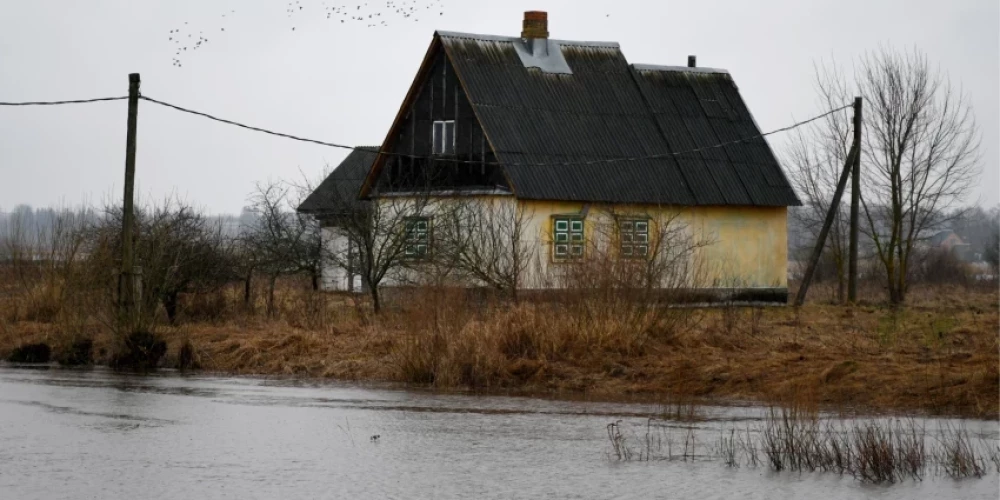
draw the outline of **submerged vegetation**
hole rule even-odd
[[[959,425],[945,423],[931,429],[919,420],[890,418],[852,419],[822,418],[815,412],[771,407],[759,418],[740,427],[735,425],[716,431],[666,420],[649,419],[644,425],[628,426],[621,420],[607,424],[608,458],[617,461],[719,461],[728,467],[766,468],[776,472],[824,472],[851,476],[866,483],[895,483],[907,480],[922,480],[929,474],[940,474],[956,479],[984,477],[990,471],[1000,473],[1000,440],[995,436],[978,435]],[[705,434],[721,433],[714,440]]]

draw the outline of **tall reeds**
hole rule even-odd
[[[825,472],[851,476],[865,483],[893,484],[906,480],[922,481],[930,471],[956,479],[981,477],[987,473],[991,461],[1000,473],[1000,447],[995,439],[970,434],[966,428],[945,423],[935,432],[928,431],[927,426],[916,419],[878,419],[824,420],[814,413],[790,408],[771,408],[766,411],[760,421],[742,428],[732,427],[723,430],[714,446],[702,457],[720,461],[728,467],[758,467],[762,465],[775,472]],[[612,450],[608,457],[626,461],[640,457],[645,460],[672,460],[694,458],[693,448],[698,430],[691,426],[678,427],[663,421],[649,420],[643,440],[629,437],[629,428],[619,420],[609,427]],[[683,453],[678,456],[676,443],[683,439]]]

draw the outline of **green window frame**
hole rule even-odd
[[[650,221],[646,218],[629,218],[619,220],[619,241],[620,255],[625,258],[634,258],[641,259],[648,258],[650,249],[649,240]]]
[[[557,216],[553,218],[553,257],[556,259],[571,259],[583,257],[584,253],[585,238],[584,225],[584,219],[576,216]]]
[[[430,219],[427,217],[407,217],[404,221],[404,256],[408,259],[418,260],[426,258],[429,254],[430,242]]]

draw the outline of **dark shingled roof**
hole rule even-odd
[[[359,191],[366,175],[371,168],[377,156],[378,146],[365,146],[353,150],[299,206],[297,210],[302,213],[308,213],[318,215],[335,215],[340,212],[356,207],[364,203],[358,196]]]
[[[518,198],[682,205],[731,205],[784,206],[800,204],[764,138],[680,156],[586,164],[550,165],[554,163],[659,155],[690,150],[761,134],[729,74],[718,69],[629,65],[616,43],[556,41],[573,74],[556,74],[525,67],[514,48],[519,38],[440,32],[435,35],[440,39]]]

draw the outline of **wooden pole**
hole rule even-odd
[[[136,145],[137,119],[140,83],[140,74],[133,73],[128,76],[129,84],[127,126],[125,175],[124,186],[122,240],[122,267],[121,271],[122,281],[120,302],[125,336],[132,333],[138,324],[136,283],[134,278],[136,274],[133,244],[134,210],[134,188]]]
[[[799,306],[803,304],[809,286],[825,244],[827,236],[835,218],[848,178],[851,173],[856,158],[859,154],[859,143],[854,142],[850,150],[825,220],[810,258],[809,264],[804,275],[793,305]]]
[[[856,302],[857,298],[858,264],[859,209],[860,202],[860,147],[862,140],[862,97],[856,97],[853,106],[854,111],[853,124],[853,139],[858,148],[859,152],[855,157],[852,167],[852,186],[850,214],[848,297],[850,303]]]

